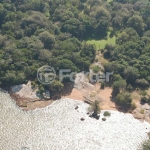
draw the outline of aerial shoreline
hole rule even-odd
[[[12,148],[18,149],[22,147],[26,147],[31,149],[38,150],[43,149],[47,147],[52,147],[52,149],[61,149],[65,150],[64,144],[68,150],[71,150],[74,146],[74,149],[100,149],[105,150],[109,148],[111,150],[122,150],[126,149],[133,150],[137,150],[142,143],[144,141],[148,139],[148,133],[150,130],[150,125],[144,121],[143,123],[138,120],[134,119],[132,115],[118,112],[114,111],[110,111],[111,115],[110,117],[106,117],[106,121],[102,121],[104,110],[102,110],[100,115],[100,119],[98,120],[91,118],[87,115],[87,112],[89,105],[77,100],[73,100],[68,98],[56,101],[51,105],[41,109],[36,109],[33,111],[23,111],[18,107],[16,107],[15,103],[11,100],[8,94],[4,94],[0,92],[1,101],[0,102],[1,109],[0,110],[0,118],[3,122],[2,126],[3,130],[0,130],[0,134],[3,134],[2,142],[0,144],[1,147],[5,150]],[[10,133],[5,131],[9,129],[12,133],[10,137]],[[41,136],[44,137],[44,141],[41,141]],[[79,120],[84,117],[84,121]],[[78,106],[77,111],[74,107]],[[14,138],[17,134],[18,138]],[[4,118],[8,118],[4,120]],[[8,144],[8,140],[10,141]],[[63,141],[63,143],[59,141]],[[52,142],[55,141],[56,143]]]

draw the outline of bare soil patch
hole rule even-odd
[[[101,108],[104,110],[116,110],[117,112],[117,109],[114,102],[112,102],[111,97],[112,89],[110,88],[105,88],[104,90],[100,90],[99,95],[102,99]]]
[[[72,93],[66,94],[64,95],[62,92],[62,98],[69,98],[77,100],[82,100],[83,102],[84,98],[82,92],[80,90],[73,88],[71,92]]]

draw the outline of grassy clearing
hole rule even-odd
[[[107,0],[107,3],[109,3],[113,1],[114,0]]]
[[[115,45],[116,41],[116,37],[115,36],[111,37],[110,36],[111,32],[108,32],[107,38],[106,39],[98,40],[93,40],[95,39],[91,40],[86,41],[88,42],[86,43],[95,45],[97,50],[102,49],[104,49],[106,44],[111,44]]]

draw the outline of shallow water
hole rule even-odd
[[[82,102],[69,99],[65,99],[57,101],[51,105],[45,108],[27,112],[20,109],[10,97],[8,94],[0,92],[0,150],[136,150],[142,142],[148,138],[147,134],[150,130],[150,125],[147,123],[142,123],[138,120],[134,119],[131,114],[125,114],[117,112],[111,111],[111,116],[104,122],[101,120],[103,116],[103,110],[101,114],[100,120],[96,120],[90,117],[86,114],[87,112],[88,105]],[[78,110],[74,110],[76,106],[79,106]],[[83,121],[79,120],[83,117],[85,120]]]

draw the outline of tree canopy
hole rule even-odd
[[[128,86],[128,85],[133,86],[134,85],[144,87],[148,87],[150,83],[150,23],[150,2],[147,0],[114,0],[110,2],[105,0],[78,0],[74,1],[66,0],[61,1],[59,0],[37,0],[33,1],[29,0],[2,0],[0,4],[0,82],[0,86],[7,85],[11,85],[24,83],[30,80],[36,80],[36,73],[39,68],[44,65],[48,65],[53,66],[57,73],[60,68],[71,69],[78,72],[83,71],[88,71],[91,64],[95,61],[96,51],[94,45],[87,44],[86,39],[104,39],[110,31],[110,36],[116,36],[116,45],[111,45],[111,43],[106,46],[104,52],[106,55],[109,62],[104,65],[104,71],[120,75],[119,80],[116,78],[113,85],[113,88],[121,92],[120,84]]]

